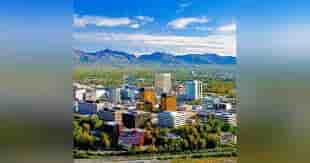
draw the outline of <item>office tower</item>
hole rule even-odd
[[[156,73],[155,76],[154,84],[155,86],[156,92],[160,93],[158,94],[165,93],[170,93],[172,84],[171,83],[171,74],[169,73]]]
[[[157,104],[156,103],[156,94],[153,88],[151,87],[144,87],[146,88],[141,88],[140,91],[140,97],[142,102],[147,103],[151,103],[153,105]]]
[[[111,90],[110,94],[110,98],[111,102],[112,102],[116,104],[121,103],[121,88],[115,88]]]
[[[161,110],[166,111],[176,111],[177,104],[176,100],[176,96],[172,95],[162,94],[161,99],[161,106],[160,104]]]
[[[203,89],[202,82],[197,80],[189,80],[191,81],[187,81],[185,82],[186,92],[186,98],[189,100],[196,100],[202,98],[202,93]]]
[[[158,122],[160,127],[166,128],[166,127],[170,128],[174,128],[180,126],[185,125],[186,119],[186,113],[184,112],[168,112],[164,111],[166,112],[160,112],[158,115]]]
[[[185,86],[181,84],[177,86],[176,89],[176,95],[180,96],[185,94],[186,92]]]

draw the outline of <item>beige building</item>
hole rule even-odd
[[[154,83],[156,91],[161,94],[162,93],[169,93],[171,90],[172,85],[171,82],[171,74],[169,73],[157,73],[156,72],[155,77]]]

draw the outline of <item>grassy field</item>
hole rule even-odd
[[[205,149],[193,151],[188,151],[173,153],[151,153],[129,154],[123,154],[111,155],[111,153],[105,153],[94,151],[73,150],[73,154],[74,158],[100,159],[109,160],[116,160],[120,161],[127,160],[150,160],[154,159],[159,160],[190,159],[212,158],[233,157],[237,157],[238,153],[236,148],[219,148],[217,149]]]

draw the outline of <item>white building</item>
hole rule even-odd
[[[209,110],[214,109],[214,97],[208,96],[206,96],[205,98],[204,96],[203,103],[204,108],[209,109]]]
[[[190,100],[195,100],[199,99],[203,97],[203,85],[201,81],[195,80],[189,80],[191,81],[186,81],[185,84],[186,94],[186,98]]]
[[[96,95],[96,99],[103,99],[107,96],[107,92],[106,89],[102,88],[96,88],[96,92],[95,90]]]
[[[89,101],[92,102],[90,101],[95,102],[96,100],[96,90],[92,88],[90,89],[86,89],[84,100],[85,98],[85,101]]]
[[[237,142],[237,136],[232,134],[233,133],[227,132],[222,132],[220,136],[220,142],[223,146],[224,145],[231,143],[236,144]]]
[[[222,120],[226,123],[228,123],[234,126],[235,126],[237,125],[236,114],[234,114],[226,112],[219,112],[215,113],[215,118]]]
[[[83,101],[85,97],[86,91],[86,89],[81,88],[77,88],[75,89],[74,90],[74,99],[78,101]]]
[[[156,73],[155,76],[155,80],[154,82],[156,91],[160,94],[163,93],[169,93],[171,90],[172,85],[171,82],[171,74],[169,73]]]
[[[168,127],[172,128],[180,126],[185,125],[186,121],[186,117],[185,112],[162,112],[158,114],[158,123],[160,127]]]

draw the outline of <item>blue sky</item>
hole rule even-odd
[[[175,54],[196,53],[217,53],[223,55],[236,55],[236,21],[235,17],[238,4],[234,1],[220,0],[216,1],[202,0],[178,0],[174,1],[162,0],[135,0],[125,1],[115,0],[111,1],[93,0],[74,0],[73,28],[74,48],[89,51],[101,50],[107,48],[129,52],[138,55],[158,51],[167,52]]]

